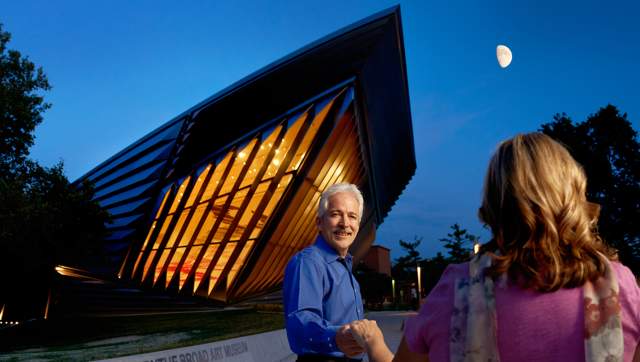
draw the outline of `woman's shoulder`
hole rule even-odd
[[[638,289],[638,281],[631,270],[626,266],[618,261],[612,261],[611,264],[616,273],[617,278],[619,284],[623,287],[635,287],[635,289]]]
[[[449,264],[444,271],[441,279],[447,278],[453,280],[464,277],[468,277],[469,273],[469,262],[459,263]]]
[[[640,289],[638,281],[632,272],[628,267],[617,261],[612,261],[611,263],[612,267],[615,271],[617,279],[619,286],[623,293],[627,294],[627,295],[635,300],[640,304]]]

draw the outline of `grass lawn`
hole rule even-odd
[[[149,352],[217,341],[284,328],[284,320],[281,313],[268,313],[249,309],[245,310],[209,311],[154,315],[73,318],[43,321],[36,321],[0,330],[0,360],[86,360],[110,358],[126,355]]]

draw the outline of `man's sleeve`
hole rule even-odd
[[[335,343],[335,335],[340,326],[331,325],[323,317],[323,310],[322,305],[324,294],[323,280],[325,272],[318,262],[307,256],[299,254],[288,263],[285,273],[283,293],[285,309],[286,329],[290,346],[293,352],[299,355],[304,354],[329,354],[340,352]]]

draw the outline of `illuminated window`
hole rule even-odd
[[[197,177],[195,184],[192,191],[191,192],[188,200],[185,206],[185,207],[189,207],[192,206],[204,182],[204,181],[208,175],[212,165],[208,165],[203,172],[199,175]]]
[[[245,169],[246,162],[252,151],[257,142],[258,141],[254,138],[243,148],[236,154],[231,170],[224,183],[222,189],[220,193],[222,195],[229,193],[234,184],[237,182],[241,172],[244,167]]]
[[[261,201],[270,182],[263,182],[258,186],[256,191],[253,195],[251,199],[239,221],[232,235],[231,236],[231,240],[237,240],[241,237],[258,207],[258,205]]]
[[[199,204],[196,208],[194,213],[181,239],[180,238],[179,246],[187,246],[189,242],[190,242],[197,227],[200,222],[203,215],[205,211],[208,206],[207,204]]]
[[[179,288],[181,290],[195,263],[196,259],[202,248],[202,246],[193,246],[190,250],[188,255],[183,264],[180,270],[179,281]]]
[[[248,254],[251,250],[254,244],[254,240],[250,240],[246,242],[246,243],[237,259],[233,265],[233,266],[229,271],[227,278],[227,287],[229,287],[232,283],[241,267],[243,266],[246,258]]]
[[[266,207],[260,216],[256,225],[253,229],[250,238],[253,239],[257,239],[274,209],[277,204],[280,200],[282,196],[285,189],[292,178],[292,175],[288,174],[290,175],[285,175],[277,186],[275,192],[269,201]]]
[[[178,189],[171,207],[169,213],[174,213],[176,210],[178,205],[182,199],[186,190],[186,188],[189,182],[191,177],[189,176],[183,181],[181,185]]]
[[[225,247],[216,264],[211,274],[209,284],[208,293],[210,294],[215,286],[221,274],[222,270],[227,263],[231,254],[237,245],[237,243],[233,242],[229,242]]]
[[[175,192],[166,192],[134,265],[134,274],[139,265],[144,263],[143,281],[152,269],[154,285],[161,279],[166,288],[176,281],[180,290],[186,285],[192,285],[194,294],[212,296],[222,278],[225,282],[218,287],[228,293],[230,288],[241,288],[243,292],[272,286],[278,282],[284,264],[293,253],[309,243],[316,236],[315,211],[321,189],[330,183],[346,180],[357,182],[363,171],[355,125],[351,116],[342,116],[327,142],[314,157],[314,166],[309,166],[313,176],[304,182],[291,203],[271,236],[258,259],[262,269],[259,277],[253,276],[247,281],[237,280],[282,199],[317,140],[318,132],[330,114],[335,115],[337,108],[346,109],[345,97],[334,95],[287,119],[282,120],[271,128],[231,146],[229,150],[217,156],[219,162],[206,164],[199,174],[193,174],[174,184]],[[145,252],[149,254],[144,261]]]
[[[185,248],[181,247],[175,249],[175,251],[170,263],[168,264],[167,269],[166,285],[164,286],[168,287],[170,282],[178,267],[178,265],[185,251]]]
[[[206,201],[210,199],[215,191],[225,170],[227,167],[233,155],[233,152],[229,152],[225,157],[216,167],[214,172],[209,181],[206,189],[202,197],[202,201]]]
[[[200,284],[204,278],[207,270],[212,261],[215,254],[220,244],[212,244],[208,246],[208,247],[203,257],[196,270],[194,278],[194,287],[193,292],[195,293],[197,291]]]
[[[256,155],[253,159],[249,168],[240,186],[242,188],[251,185],[260,171],[265,162],[268,155],[276,141],[282,129],[282,126],[277,126],[268,136],[261,143],[259,147],[258,151]],[[275,158],[279,157],[276,153]]]

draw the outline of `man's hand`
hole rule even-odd
[[[362,320],[358,320],[350,323],[350,330],[351,334],[357,342],[360,345],[364,347],[368,350],[373,345],[382,343],[384,345],[384,338],[382,332],[378,326],[375,320],[370,320],[364,319]]]
[[[371,362],[389,362],[393,360],[394,356],[391,351],[387,347],[381,330],[378,326],[375,320],[368,320],[364,319],[351,322],[350,325],[350,331],[355,340],[361,345],[364,346]],[[405,361],[405,359],[398,359],[401,361]],[[405,343],[404,338],[401,342]],[[418,359],[421,361],[425,359]]]
[[[352,335],[348,324],[345,324],[338,330],[335,337],[338,348],[348,357],[354,357],[359,355],[365,352],[365,349],[357,343],[355,339]]]

